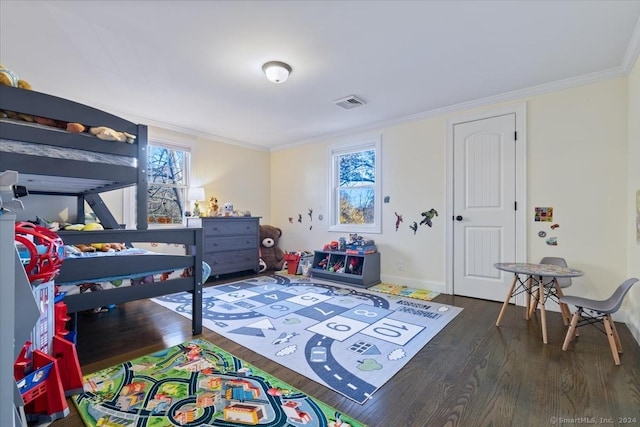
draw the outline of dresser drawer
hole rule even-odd
[[[246,249],[255,249],[258,245],[258,237],[255,234],[251,235],[243,235],[223,237],[204,237],[204,249],[205,253],[212,252],[232,251]]]
[[[257,249],[250,249],[248,250],[244,250],[228,252],[210,253],[204,255],[203,260],[209,264],[212,270],[211,275],[217,275],[246,270],[252,270],[257,271],[258,267],[257,258],[258,260]]]
[[[253,234],[257,236],[259,232],[258,227],[258,221],[249,219],[245,220],[234,218],[230,220],[223,219],[215,220],[207,220],[203,221],[203,233],[205,237],[213,236]]]

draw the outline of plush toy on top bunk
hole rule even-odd
[[[20,120],[37,123],[41,125],[59,128],[72,133],[82,133],[86,131],[87,127],[81,123],[73,122],[67,122],[44,117],[37,117],[27,114],[4,110],[0,110],[0,117],[7,117],[16,120]],[[103,126],[97,126],[88,128],[89,133],[103,140],[134,143],[136,136],[126,132],[122,132]],[[19,78],[17,74],[0,64],[0,85],[10,86],[27,90],[33,90],[30,83]]]
[[[97,127],[91,127],[88,132],[100,139],[104,140],[122,142],[133,144],[137,136],[124,132],[120,132],[104,126]]]
[[[0,63],[0,84],[13,87],[17,87],[23,89],[31,90],[32,88],[31,84],[28,82],[19,78],[15,73],[10,70],[6,68]]]
[[[19,78],[17,74],[0,64],[0,85],[2,85],[19,88],[27,90],[31,90],[32,88],[31,84],[28,82]],[[30,115],[4,110],[0,110],[0,117],[8,117],[13,119],[30,121],[32,122],[34,121],[34,117]]]

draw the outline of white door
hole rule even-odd
[[[492,117],[453,125],[453,287],[454,294],[497,301],[503,301],[512,277],[494,268],[496,262],[516,261],[516,113]]]

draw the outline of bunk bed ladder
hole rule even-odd
[[[100,195],[96,193],[86,193],[83,197],[79,197],[77,210],[78,214],[78,222],[83,222],[84,214],[84,201],[87,202],[105,229],[120,229],[122,228],[108,209]]]

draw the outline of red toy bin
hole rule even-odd
[[[300,255],[297,254],[285,253],[284,258],[287,263],[287,266],[288,274],[292,274],[294,275],[297,273],[299,261],[300,261]]]

